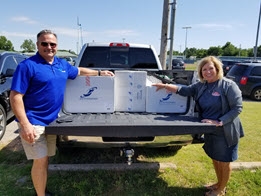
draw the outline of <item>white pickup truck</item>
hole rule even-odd
[[[58,144],[60,147],[67,144],[74,146],[85,144],[89,147],[120,147],[124,148],[141,147],[164,147],[175,148],[195,142],[195,136],[221,129],[210,124],[201,123],[194,113],[194,103],[192,98],[184,96],[185,104],[182,112],[169,112],[165,113],[149,112],[119,111],[99,113],[85,111],[83,105],[80,112],[65,111],[68,107],[72,108],[78,104],[65,100],[63,110],[60,117],[55,121],[46,127],[46,133],[58,135]],[[122,43],[94,43],[86,43],[82,49],[76,62],[75,66],[103,70],[111,70],[115,72],[122,70],[137,71],[146,71],[149,78],[155,78],[165,83],[173,83],[183,85],[188,85],[196,81],[196,74],[194,71],[176,70],[162,70],[158,57],[153,47],[149,45]],[[78,87],[76,83],[72,83],[71,89]],[[73,94],[73,90],[69,92],[69,85],[67,88],[67,94]],[[133,152],[132,150],[127,152]]]

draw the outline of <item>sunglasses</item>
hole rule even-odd
[[[55,43],[41,42],[41,46],[46,47],[49,45],[52,47],[56,47],[58,45]]]

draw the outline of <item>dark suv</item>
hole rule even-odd
[[[179,58],[176,58],[172,59],[172,69],[183,69],[184,71],[185,67],[185,61],[184,63],[183,59]]]
[[[237,63],[243,62],[239,60],[230,60],[232,59],[227,60],[223,59],[222,61],[223,67],[223,71],[225,76],[233,66]]]
[[[261,101],[261,63],[236,63],[227,74],[226,77],[230,79],[231,79],[237,83],[241,91],[243,96],[248,96],[252,99],[257,101]]]
[[[6,125],[13,121],[14,119],[14,115],[11,109],[9,98],[12,79],[13,74],[18,64],[22,61],[28,57],[24,55],[19,53],[6,51],[0,51],[0,141],[4,135],[6,129]]]

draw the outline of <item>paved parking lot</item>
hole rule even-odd
[[[16,122],[14,121],[8,125],[7,126],[6,132],[5,133],[3,137],[0,141],[0,145],[4,144],[5,145],[9,144],[12,141],[17,137],[18,137],[18,133],[17,131],[18,127]]]

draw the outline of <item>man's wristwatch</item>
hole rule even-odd
[[[98,70],[98,76],[101,76],[101,70]]]

